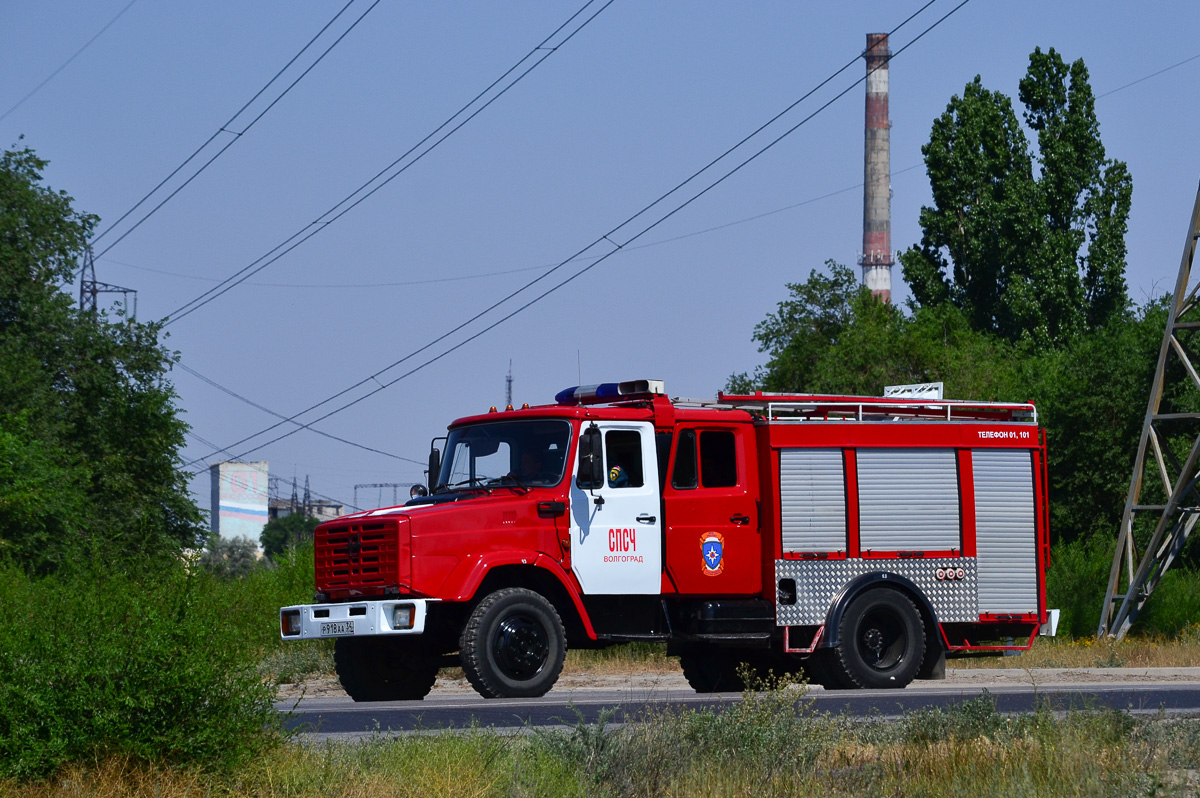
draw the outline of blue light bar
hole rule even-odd
[[[647,398],[657,395],[665,395],[665,388],[662,380],[634,380],[622,382],[605,383],[583,386],[577,386],[560,391],[555,397],[555,403],[566,405],[606,403],[620,399]]]

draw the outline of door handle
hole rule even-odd
[[[656,522],[656,517],[651,515],[643,514],[636,517],[637,522],[645,524],[652,524]]]
[[[740,514],[736,514],[730,517],[730,522],[736,525],[749,525],[750,520],[748,516]]]

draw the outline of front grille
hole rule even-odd
[[[336,524],[318,529],[315,538],[315,574],[318,591],[340,595],[368,595],[381,593],[385,587],[400,586],[402,582],[407,583],[409,568],[407,539],[401,547],[399,522],[393,519]]]

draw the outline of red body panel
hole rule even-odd
[[[666,519],[664,561],[671,582],[679,593],[685,595],[758,595],[762,590],[760,514],[757,507],[759,494],[758,465],[755,453],[753,429],[748,422],[739,424],[716,424],[710,416],[707,425],[677,420],[676,435],[688,429],[701,436],[706,432],[733,432],[736,443],[737,485],[725,487],[705,487],[702,467],[697,486],[684,489],[674,487],[669,475],[663,494]],[[723,542],[723,558],[719,572],[703,567],[702,540],[709,534],[719,534]],[[676,455],[673,451],[671,466],[675,464]]]

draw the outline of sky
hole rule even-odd
[[[511,367],[513,403],[541,404],[576,383],[661,378],[671,396],[713,397],[731,375],[765,362],[752,339],[754,326],[827,259],[854,266],[862,245],[863,116],[866,33],[893,31],[923,2],[561,2],[450,3],[344,0],[176,3],[159,0],[43,0],[6,6],[0,44],[0,146],[29,146],[49,162],[45,182],[100,218],[94,249],[97,280],[136,290],[139,320],[167,319],[165,344],[182,359],[171,375],[190,432],[184,452],[199,506],[209,507],[208,464],[230,459],[267,460],[273,475],[349,505],[359,484],[420,482],[430,443],[455,418],[502,406]],[[1198,79],[1200,6],[1191,0],[1144,3],[971,0],[931,29],[959,0],[937,0],[891,36],[890,91],[893,249],[902,250],[919,241],[918,210],[932,201],[920,153],[934,119],[972,78],[1014,97],[1034,47],[1051,48],[1088,66],[1106,154],[1128,163],[1135,189],[1127,243],[1129,293],[1138,303],[1172,289],[1200,175]],[[188,304],[296,235],[312,236],[226,292],[186,314]],[[736,152],[629,224],[623,223],[850,64]],[[386,184],[335,220],[325,213],[400,158]],[[351,389],[300,420],[342,441],[297,428],[278,421]],[[684,203],[801,121],[792,133],[692,202]],[[359,488],[359,506],[391,504],[391,490]],[[143,205],[113,225],[211,137],[212,141]],[[591,268],[506,320],[501,319],[591,264]],[[892,292],[900,303],[909,295],[896,266]],[[259,96],[238,113],[315,36],[313,43]],[[134,224],[177,188],[178,192],[135,228]],[[105,294],[101,306],[116,307],[123,295]]]

